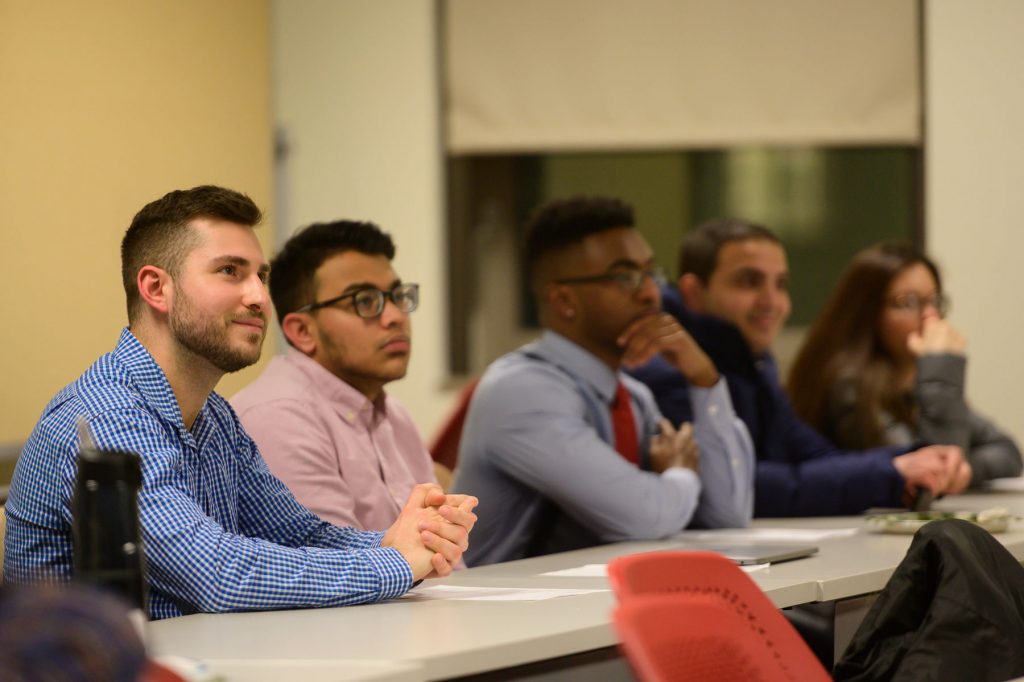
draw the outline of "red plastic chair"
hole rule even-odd
[[[627,655],[644,680],[708,679],[831,680],[830,676],[794,628],[749,577],[729,559],[711,552],[674,551],[639,554],[614,559],[607,568],[611,585],[621,604],[615,616]],[[701,670],[709,670],[721,665],[722,651],[747,652],[738,660],[753,667],[761,677],[686,676],[678,667],[678,656],[690,657],[688,665]],[[642,618],[632,615],[634,601],[650,612],[667,634],[655,636],[645,627],[633,622]],[[676,653],[661,643],[670,639],[675,642]],[[670,604],[672,609],[655,609],[658,603]],[[640,640],[650,638],[649,644],[641,648]],[[692,646],[695,637],[703,644]]]
[[[443,465],[452,471],[456,468],[461,437],[472,396],[480,378],[475,378],[462,389],[457,399],[456,406],[441,427],[432,443],[428,448],[433,461]]]

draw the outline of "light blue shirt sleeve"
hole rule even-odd
[[[754,479],[756,460],[753,444],[746,426],[734,411],[724,377],[710,388],[689,387],[689,391],[693,412],[693,429],[700,451],[699,472],[703,487],[700,502],[694,515],[694,524],[708,528],[741,527],[749,525],[753,512]]]
[[[660,538],[681,531],[690,521],[700,496],[701,482],[691,470],[674,469],[661,475],[640,469],[626,460],[599,436],[594,426],[586,421],[587,407],[581,394],[555,370],[534,364],[523,363],[503,371],[498,391],[490,380],[483,383],[473,403],[473,425],[464,436],[463,452],[471,452],[471,457],[486,454],[487,460],[507,475],[542,494],[591,531],[603,542]]]

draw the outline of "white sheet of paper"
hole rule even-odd
[[[723,529],[711,531],[686,531],[675,537],[678,539],[699,542],[760,542],[764,541],[798,543],[813,543],[836,538],[850,537],[858,533],[859,528],[819,529],[811,528],[744,528],[742,529]]]
[[[543,573],[539,576],[550,577],[607,577],[607,564],[587,564],[582,566]],[[755,565],[739,566],[742,570],[749,573],[767,568],[771,565],[769,563]]]
[[[582,566],[547,572],[539,575],[549,577],[607,577],[607,564],[587,564]]]
[[[987,482],[986,489],[997,491],[1008,491],[1019,492],[1024,491],[1024,477],[1015,477],[1011,478],[1005,478],[995,479]]]
[[[437,599],[483,601],[532,601],[609,591],[605,589],[563,589],[527,588],[474,587],[447,585],[434,585],[432,586],[420,586],[408,592],[403,598],[418,600],[433,600]]]

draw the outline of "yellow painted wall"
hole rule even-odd
[[[269,102],[269,9],[263,0],[74,1],[0,0],[0,443],[25,439],[51,396],[114,345],[126,320],[119,271],[119,241],[136,210],[170,190],[210,182],[244,191],[266,210],[271,198],[272,141]],[[220,388],[229,394],[255,376],[252,369],[225,379]],[[272,243],[273,212],[267,210],[267,225],[262,231],[265,245]]]

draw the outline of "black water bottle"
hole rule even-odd
[[[97,449],[83,421],[79,426],[81,446],[78,457],[78,468],[72,505],[74,568],[75,579],[117,595],[145,614],[147,597],[143,549],[140,530],[137,495],[142,482],[140,458],[133,452]]]

